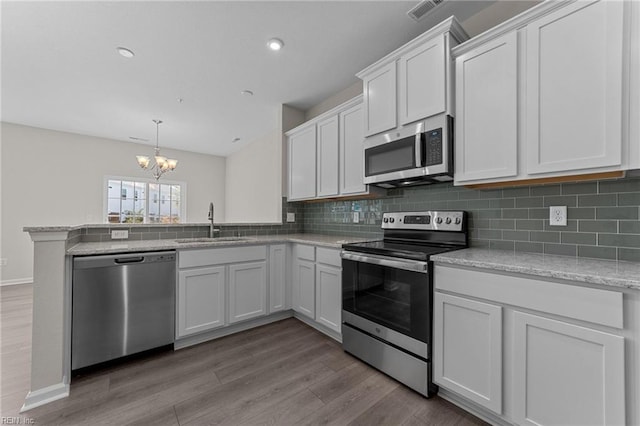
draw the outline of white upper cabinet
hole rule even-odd
[[[638,100],[637,76],[639,69],[637,58],[640,44],[638,6],[628,1],[585,0],[561,2],[544,2],[468,41],[452,50],[456,68],[456,90],[455,183],[467,185],[620,171],[640,166],[640,143],[637,136]],[[632,18],[626,19],[625,12],[633,10]]]
[[[338,116],[336,115],[328,118],[317,123],[317,197],[337,196],[339,192],[338,181],[338,160],[339,145]]]
[[[468,36],[454,17],[451,17],[378,61],[356,75],[363,81],[365,138],[409,124],[440,113],[453,114],[452,84],[453,80],[450,50],[452,46],[466,40]]]
[[[579,1],[547,15],[527,25],[526,75],[527,173],[533,174],[621,165],[622,132],[623,2],[599,0],[595,1]]]
[[[445,85],[447,81],[445,59],[449,57],[445,50],[445,38],[441,36],[430,40],[413,50],[400,57],[398,61],[399,78],[398,109],[400,124],[404,125],[446,111]]]
[[[630,77],[631,77],[629,94],[630,98],[629,130],[630,158],[630,169],[640,169],[640,2],[632,2],[630,6],[632,9],[631,17],[632,21],[631,28],[631,38],[630,49],[631,53],[630,70]]]
[[[316,197],[316,128],[314,123],[297,129],[288,135],[289,173],[289,201]]]
[[[517,176],[518,134],[518,40],[516,32],[511,32],[465,53],[456,58],[456,90],[455,167],[455,183],[495,178],[511,178]]]
[[[367,189],[363,182],[364,174],[364,140],[363,117],[363,107],[361,103],[339,113],[340,143],[339,163],[340,191],[341,194],[354,194],[365,193]]]
[[[370,136],[396,127],[396,63],[392,62],[381,68],[374,73],[363,78],[363,89],[365,109],[365,135]]]

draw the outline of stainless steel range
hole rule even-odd
[[[462,211],[384,212],[382,222],[383,240],[345,244],[341,253],[343,297],[342,333],[344,350],[361,359],[427,397],[434,395],[438,387],[432,383],[431,361],[433,284],[431,255],[468,247],[467,214]]]

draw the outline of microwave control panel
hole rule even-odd
[[[431,166],[441,164],[443,163],[443,129],[441,128],[425,131],[425,166]]]

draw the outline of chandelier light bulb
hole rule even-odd
[[[166,172],[175,170],[177,166],[178,160],[174,159],[170,159],[160,154],[159,141],[159,126],[163,121],[154,119],[153,121],[156,125],[156,143],[154,159],[155,163],[150,168],[153,176],[157,181]],[[150,157],[142,155],[136,156],[138,165],[143,169],[148,169],[150,165]]]

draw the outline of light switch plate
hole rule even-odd
[[[354,212],[353,213],[353,219],[352,217],[353,223],[359,223],[359,213],[360,212],[356,211]]]
[[[295,213],[287,213],[286,217],[286,221],[289,222],[295,222]]]
[[[567,206],[550,206],[550,226],[567,226]]]
[[[128,239],[128,230],[112,230],[111,233],[111,239]]]

